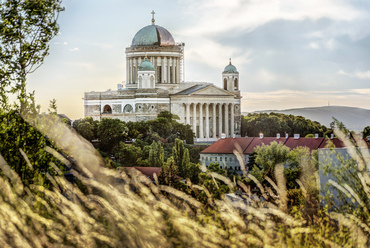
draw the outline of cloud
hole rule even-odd
[[[370,70],[368,71],[356,71],[352,73],[348,73],[342,70],[339,70],[337,73],[340,75],[348,76],[353,78],[357,78],[363,80],[365,80],[370,79]]]
[[[54,44],[59,45],[65,45],[69,44],[65,41],[66,42],[54,42]]]
[[[321,18],[327,18],[333,20],[349,22],[356,19],[367,18],[367,13],[361,9],[357,8],[349,2],[344,1],[330,0],[323,1],[319,0],[303,0],[299,1],[293,0],[257,0],[253,1],[233,0],[229,1],[219,0],[195,0],[191,2],[188,14],[200,19],[197,25],[183,31],[189,33],[207,35],[231,30],[244,31],[250,31],[269,22],[276,20],[280,20],[301,21],[305,19],[317,20]]]
[[[70,49],[70,51],[75,52],[75,51],[79,51],[79,48],[75,47],[75,48]]]

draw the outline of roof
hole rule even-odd
[[[255,137],[257,138],[254,138],[250,145],[244,150],[244,154],[250,154],[254,151],[255,147],[260,146],[263,144],[268,145],[274,141],[278,142],[278,143],[280,142],[284,144],[286,140],[287,139],[283,138],[278,139],[275,137],[263,137],[261,140],[259,137]]]
[[[242,138],[232,138],[220,139],[216,142],[202,151],[201,153],[227,153],[232,154],[235,148],[235,144],[238,143],[241,148],[243,152],[250,144],[253,140],[255,138],[251,137],[244,137]]]
[[[205,88],[211,85],[212,84],[199,84],[195,85],[179,92],[175,94],[178,95],[189,95],[195,92]]]
[[[155,69],[152,63],[149,61],[148,60],[146,57],[145,59],[140,65],[138,69],[140,71],[154,71]]]
[[[235,66],[231,64],[231,60],[229,64],[229,65],[226,66],[223,72],[224,73],[238,73],[238,72]]]
[[[160,172],[161,168],[162,167],[125,167],[123,168],[130,169],[137,169],[135,170],[139,171],[145,176],[152,180],[154,180],[154,173],[158,176]]]
[[[170,32],[166,29],[160,26],[156,25],[149,25],[139,30],[133,38],[131,46],[175,46],[175,42],[173,37]]]
[[[305,147],[307,147],[311,150],[309,151],[312,152],[312,150],[317,150],[323,142],[325,139],[321,137],[322,138],[303,138],[295,139],[291,137],[287,139],[284,145],[290,148],[291,149],[293,149],[300,146]]]
[[[346,147],[343,141],[342,141],[338,138],[328,139],[327,137],[322,143],[319,148],[328,148],[328,147],[330,143],[330,141],[332,142],[335,148],[344,148]]]

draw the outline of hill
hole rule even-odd
[[[252,113],[269,113],[273,112],[277,113],[290,114],[298,116],[302,116],[313,121],[317,121],[321,124],[329,127],[331,122],[333,121],[332,117],[333,117],[344,123],[347,128],[351,130],[358,131],[362,131],[365,126],[370,126],[370,110],[366,109],[352,107],[336,106],[325,106],[321,107],[315,107],[301,108],[282,110],[268,110],[256,111]],[[241,113],[244,115],[249,114],[246,112]]]

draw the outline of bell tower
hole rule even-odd
[[[228,65],[227,65],[222,73],[222,78],[223,82],[222,85],[223,89],[232,92],[238,92],[239,90],[239,73],[234,65],[232,65],[231,61],[231,57]]]

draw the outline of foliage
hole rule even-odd
[[[312,121],[301,116],[288,115],[277,113],[250,113],[246,116],[242,116],[241,131],[242,134],[245,135],[257,137],[259,133],[263,133],[267,137],[274,137],[279,132],[282,136],[286,133],[292,136],[295,134],[299,134],[303,137],[309,134],[314,134],[316,133],[322,136],[327,132],[327,128],[316,121]]]
[[[163,165],[161,168],[161,170],[158,176],[158,180],[159,184],[164,185],[175,187],[179,184],[180,184],[180,180],[179,175],[178,177],[179,172],[178,168],[175,162],[172,158],[169,158]]]
[[[159,142],[153,141],[149,148],[149,154],[148,161],[151,167],[162,167],[164,160],[163,162],[164,156],[164,151],[162,146]]]
[[[362,132],[363,136],[363,137],[367,138],[366,137],[370,136],[370,126],[366,126],[363,130]]]
[[[128,129],[124,122],[123,122],[118,119],[104,118],[98,123],[97,130],[97,137],[101,142],[101,148],[102,150],[107,152],[111,152],[113,148],[121,142],[126,140],[127,138]]]
[[[187,169],[189,165],[190,162],[189,153],[188,149],[186,148],[185,147],[182,141],[183,140],[176,139],[172,150],[173,158],[175,163],[179,169],[179,175],[184,178],[187,178]]]
[[[18,92],[18,98],[20,102],[22,111],[24,111],[27,102],[26,85],[26,75],[36,70],[43,62],[48,53],[50,41],[58,33],[59,27],[57,23],[58,13],[64,9],[61,6],[61,0],[4,0],[0,6],[0,54],[1,52],[0,60],[1,64],[0,75],[1,86],[0,89],[3,106],[7,101],[7,97],[6,92],[14,93]]]

